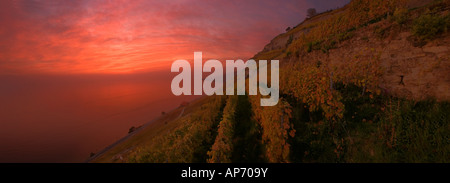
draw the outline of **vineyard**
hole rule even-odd
[[[369,39],[383,41],[390,30],[400,30],[404,32],[411,32],[411,44],[425,44],[441,36],[448,36],[447,28],[450,28],[449,1],[443,0],[435,1],[427,5],[408,9],[408,0],[353,0],[344,8],[331,11],[332,17],[321,19],[327,13],[311,19],[318,20],[303,26],[302,24],[288,31],[285,37],[302,31],[301,35],[295,39],[291,36],[285,49],[266,50],[257,54],[255,60],[280,59],[280,99],[277,105],[272,107],[260,106],[261,95],[251,96],[212,96],[197,110],[179,119],[181,126],[153,139],[150,145],[138,148],[130,155],[129,162],[200,162],[207,163],[256,162],[284,163],[297,162],[450,162],[450,102],[432,99],[416,100],[405,97],[392,95],[386,87],[382,75],[388,72],[382,62],[383,51],[368,47],[359,49],[356,53],[351,53],[350,59],[337,63],[324,58],[332,51],[354,39],[363,40]],[[357,37],[358,31],[379,22],[390,25],[390,29],[376,28],[371,34]],[[403,76],[398,85],[403,85]]]
[[[217,126],[219,121],[222,116],[222,111],[226,102],[226,96],[217,96],[210,99],[191,115],[181,119],[181,125],[174,130],[153,140],[155,142],[145,149],[138,149],[135,156],[131,158],[130,162],[157,162],[161,163],[182,162],[204,162],[206,157],[206,153],[214,141],[214,137],[217,130]]]
[[[237,97],[235,96],[228,97],[226,106],[223,113],[223,118],[219,125],[218,130],[218,134],[212,147],[210,152],[209,150],[207,154],[209,155],[208,163],[231,163],[231,158],[233,150],[233,145],[234,127],[236,123],[235,114],[236,113]]]

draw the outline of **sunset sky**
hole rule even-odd
[[[350,0],[283,0],[279,1],[271,0],[225,0],[221,1],[209,0],[95,0],[8,0],[0,2],[0,74],[72,73],[127,73],[146,72],[168,68],[175,59],[193,59],[193,51],[203,51],[204,58],[227,59],[239,58],[248,59],[261,50],[275,36],[283,32],[288,26],[292,27],[304,20],[308,8],[314,7],[320,12],[342,6]]]

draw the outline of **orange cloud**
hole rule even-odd
[[[107,1],[96,0],[60,1],[16,0],[14,1],[0,1],[0,73],[7,74],[36,73],[120,73],[149,71],[168,67],[175,59],[191,59],[194,51],[203,51],[205,56],[218,59],[235,58],[248,59],[259,51],[269,42],[271,38],[282,32],[288,26],[294,26],[304,18],[305,12],[312,4],[305,0],[290,0],[280,1],[260,0],[240,1],[236,0],[226,1],[202,1],[198,0],[152,1],[139,0],[127,1],[123,0]]]

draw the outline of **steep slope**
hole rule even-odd
[[[91,162],[266,162],[449,162],[450,144],[450,102],[450,43],[450,0],[427,1],[411,0],[354,0],[343,8],[323,13],[306,20],[291,30],[276,37],[260,52],[253,57],[257,60],[280,59],[280,101],[276,107],[263,107],[259,105],[260,96],[231,97],[221,96],[206,97],[187,107],[183,114],[179,115],[181,109],[176,110],[142,130],[130,138],[94,158]]]
[[[356,57],[379,57],[383,72],[381,77],[380,88],[393,95],[418,100],[433,98],[440,100],[450,100],[450,73],[450,43],[450,37],[447,31],[425,41],[418,38],[414,33],[413,26],[419,26],[414,20],[428,14],[437,17],[448,17],[443,20],[449,22],[449,10],[448,1],[438,1],[433,4],[428,1],[406,1],[406,6],[411,10],[398,8],[388,15],[381,14],[359,26],[357,22],[347,28],[338,29],[345,26],[332,24],[353,24],[341,17],[337,20],[335,19],[340,16],[347,16],[355,4],[355,1],[343,8],[319,15],[303,22],[291,30],[278,36],[265,46],[264,50],[256,55],[255,59],[279,59],[285,62],[320,62],[330,68],[342,68],[354,61]],[[308,38],[312,31],[323,32],[323,24],[327,24],[338,31],[318,36],[313,35]],[[297,45],[306,45],[310,48],[303,48]],[[437,26],[447,26],[443,29],[447,30],[448,24]],[[433,21],[433,17],[424,21]],[[405,20],[397,20],[401,17]],[[307,49],[306,53],[301,49]]]
[[[276,158],[276,162],[448,162],[450,125],[450,117],[445,111],[449,111],[449,76],[450,67],[449,39],[450,17],[449,13],[450,1],[440,0],[431,2],[380,0],[367,1],[355,0],[343,8],[311,18],[288,32],[277,37],[253,58],[259,60],[279,59],[282,64],[280,71],[280,91],[282,95],[281,101],[289,103],[284,113],[292,116],[288,122],[292,125],[296,136],[289,137],[285,130],[282,136],[285,151]],[[261,118],[261,124],[274,124],[283,122],[283,115],[274,119],[269,115]],[[254,114],[275,109],[264,107]],[[277,128],[263,127],[263,131],[269,131]],[[271,137],[263,142],[269,143],[276,137]],[[285,152],[289,152],[287,158]]]

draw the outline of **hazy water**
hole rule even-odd
[[[67,76],[0,76],[0,162],[81,162],[87,159],[91,152],[96,152],[124,136],[128,133],[128,129],[132,126],[139,126],[161,115],[162,111],[169,111],[179,106],[182,101],[189,101],[195,98],[194,96],[175,97],[170,90],[170,83],[173,75],[166,72],[159,73],[126,75],[89,75]]]

